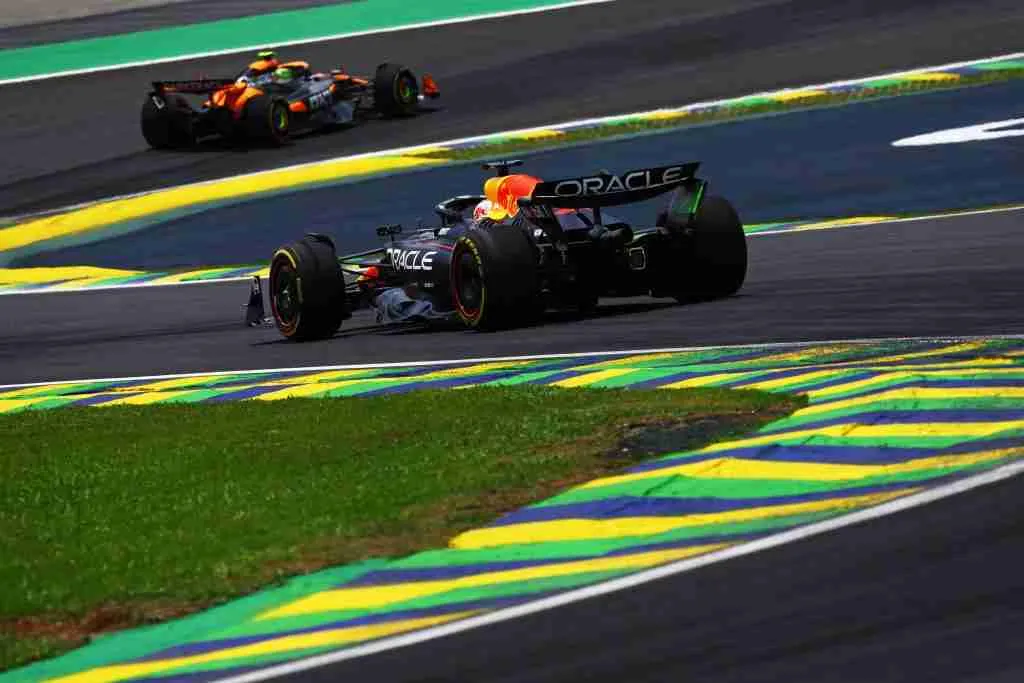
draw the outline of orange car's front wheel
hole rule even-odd
[[[291,123],[290,112],[287,104],[284,100],[264,95],[256,95],[245,104],[242,123],[248,137],[273,144],[280,144],[286,141],[289,135]]]

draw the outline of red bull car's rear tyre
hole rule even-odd
[[[140,115],[140,121],[143,137],[153,149],[172,149],[192,146],[195,142],[195,135],[193,129],[193,112],[187,100],[178,94],[159,98],[148,96],[143,104]],[[161,104],[156,103],[158,98]]]
[[[693,222],[686,230],[688,237],[681,257],[670,265],[670,271],[665,273],[666,279],[671,279],[663,289],[681,302],[703,301],[731,296],[738,292],[744,283],[747,270],[748,258],[746,239],[741,220],[731,203],[723,197],[709,195],[702,203]]]
[[[289,138],[291,123],[291,113],[285,100],[262,95],[258,95],[247,101],[244,108],[243,123],[245,134],[251,139],[275,145],[284,143]]]
[[[473,230],[458,239],[453,248],[450,266],[450,279],[453,305],[458,316],[468,327],[482,331],[496,330],[527,323],[539,313],[540,292],[537,253],[530,238],[521,229],[506,225],[491,225]]]
[[[325,237],[312,235],[282,247],[276,251],[271,262],[269,281],[269,295],[273,317],[278,330],[285,338],[295,341],[306,341],[329,338],[335,334],[347,316],[344,277],[333,244]]]
[[[386,63],[378,66],[374,80],[374,89],[375,105],[378,111],[386,116],[409,116],[417,112],[419,101],[419,86],[413,73],[407,68],[401,65]]]

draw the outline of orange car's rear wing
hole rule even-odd
[[[173,93],[205,95],[235,84],[236,79],[198,79],[194,80],[174,81],[156,81],[152,82],[153,89],[157,94]]]

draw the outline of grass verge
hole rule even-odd
[[[801,400],[758,392],[711,389],[668,391],[576,390],[522,386],[424,392],[366,398],[51,410],[0,416],[0,614],[0,669],[81,645],[92,635],[186,614],[296,574],[367,557],[396,556],[444,544],[450,536],[583,481],[662,452],[691,448],[744,432],[791,412]]]

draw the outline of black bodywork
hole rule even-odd
[[[441,202],[435,208],[440,224],[406,234],[400,225],[381,225],[376,232],[387,243],[378,249],[337,258],[344,279],[345,315],[358,308],[386,306],[388,292],[401,291],[400,298],[427,301],[432,314],[460,317],[471,327],[480,327],[462,304],[472,295],[460,274],[461,264],[452,262],[468,251],[464,248],[485,231],[506,240],[513,233],[528,252],[503,276],[515,289],[518,274],[534,283],[530,298],[537,298],[537,309],[570,307],[585,310],[595,306],[599,297],[668,296],[679,299],[724,297],[739,288],[746,270],[746,247],[738,217],[728,227],[729,240],[705,244],[701,211],[706,199],[707,182],[695,176],[699,163],[686,163],[627,172],[618,176],[605,172],[592,176],[539,183],[530,196],[517,198],[518,214],[500,222],[473,221],[472,211],[485,195],[460,195]],[[671,191],[670,199],[648,227],[635,227],[613,217],[604,209],[617,205],[642,201]],[[733,271],[729,283],[703,289],[693,275],[708,281],[713,278],[716,259]],[[270,296],[276,322],[282,327],[276,303],[283,287],[275,284],[272,265]],[[519,161],[485,164],[503,177]],[[504,263],[499,247],[499,254],[488,256],[496,266],[488,266],[491,279]],[[328,245],[333,255],[334,244],[325,236],[313,235],[305,239]],[[693,260],[703,247],[712,262]],[[314,285],[309,274],[301,285],[308,291]],[[250,323],[259,318],[250,306]],[[690,275],[679,276],[681,268]],[[395,317],[383,315],[385,322]]]

